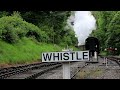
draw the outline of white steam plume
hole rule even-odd
[[[94,17],[93,16],[90,11],[76,11],[75,13],[74,26],[74,30],[76,34],[77,38],[78,36],[78,40],[79,44],[77,45],[84,45],[85,44],[85,40],[89,35],[92,31],[93,29],[94,31],[96,27],[95,26],[96,21]]]

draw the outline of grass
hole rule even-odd
[[[100,54],[100,55],[105,56],[107,55],[107,52],[102,51]]]
[[[22,39],[17,43],[15,44],[10,44],[5,42],[1,40],[0,41],[0,64],[20,64],[33,62],[40,61],[41,57],[41,53],[44,52],[53,52],[60,51],[64,48],[57,45],[43,43],[39,43],[36,41],[32,39],[32,40],[29,38],[24,38]],[[76,50],[74,47],[73,48]]]
[[[44,52],[57,51],[61,51],[62,49],[62,47],[51,45],[53,44],[39,43],[33,42],[32,40],[27,38],[24,38],[16,44],[10,44],[5,42],[1,40],[0,41],[0,63],[10,63],[10,64],[14,63],[14,64],[30,62],[37,61],[41,58],[41,53]]]
[[[92,78],[95,79],[100,76],[103,72],[101,69],[97,68],[95,70],[89,69],[91,70],[84,70],[80,71],[77,75],[77,79],[88,79]]]

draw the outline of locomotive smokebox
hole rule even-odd
[[[99,40],[97,38],[93,37],[88,37],[85,41],[85,49],[90,51],[90,56],[94,56],[95,51],[96,51],[98,55],[100,51],[99,50]]]

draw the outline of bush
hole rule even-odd
[[[14,43],[16,42],[23,37],[27,36],[29,37],[33,36],[39,41],[41,41],[42,38],[44,38],[42,34],[45,32],[43,31],[41,31],[40,28],[39,28],[36,26],[32,24],[25,21],[17,14],[17,16],[15,16],[15,14],[11,16],[5,16],[1,18],[0,19],[0,38],[1,38],[5,41],[9,42],[10,43]]]
[[[29,23],[28,29],[30,30],[26,33],[26,37],[35,37],[35,38],[37,41],[42,42],[46,40],[47,36],[44,30],[43,32],[41,29],[34,25]]]

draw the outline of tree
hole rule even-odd
[[[105,47],[103,48],[107,48],[111,47],[116,48],[114,47],[118,48],[118,52],[117,50],[118,54],[120,52],[119,48],[120,48],[119,44],[120,45],[119,41],[120,42],[119,36],[120,38],[120,28],[119,30],[120,26],[120,18],[119,20],[120,15],[120,11],[100,11],[94,12],[94,11],[92,12],[95,17],[97,21],[97,30],[92,32],[91,36],[92,35],[96,37],[100,40],[101,46]]]

